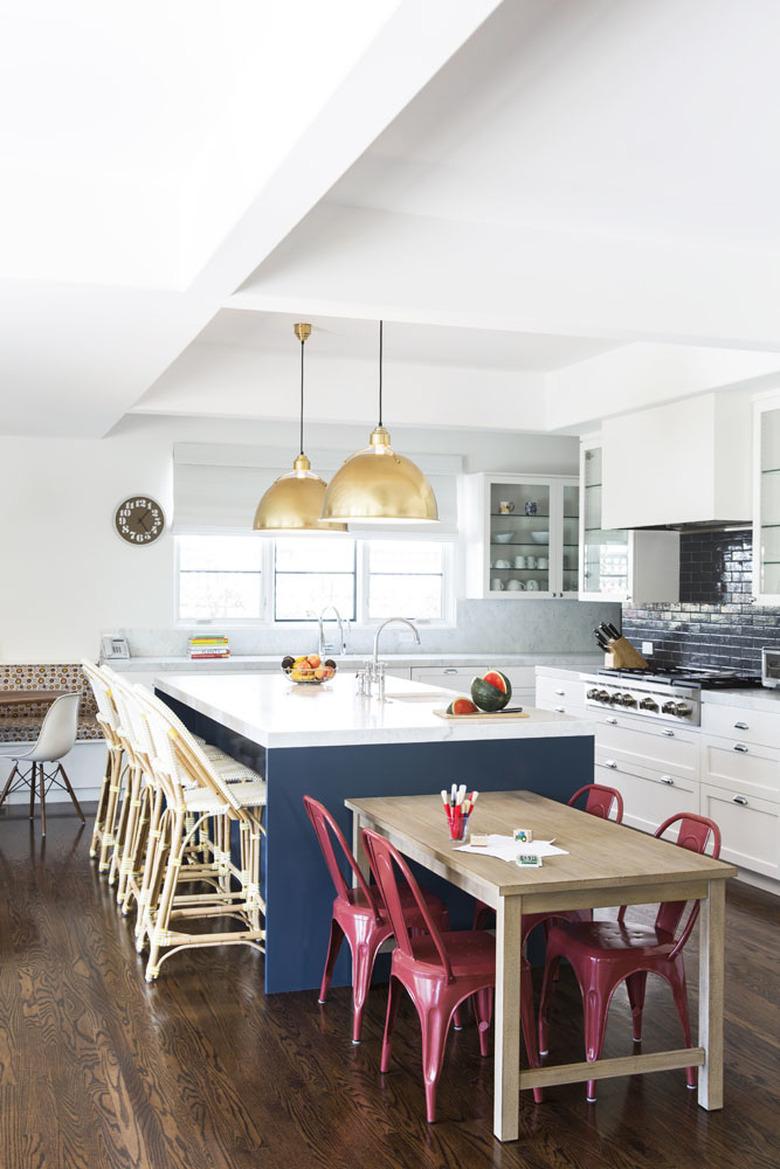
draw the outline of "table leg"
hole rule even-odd
[[[708,1111],[723,1108],[723,1038],[724,982],[725,908],[725,880],[708,881],[708,899],[701,901],[700,920],[699,1014],[699,1045],[705,1049],[705,1062],[699,1073],[698,1086],[698,1103]]]
[[[520,1016],[521,990],[521,933],[522,899],[518,896],[499,898],[496,920],[496,980],[494,1046],[494,1134],[501,1141],[517,1141],[519,1133]]]
[[[363,845],[362,836],[362,828],[367,826],[358,813],[353,812],[353,840],[352,845],[353,851],[353,855],[361,872],[368,882],[370,875],[370,868],[366,851]],[[357,887],[357,880],[353,873],[353,887]]]

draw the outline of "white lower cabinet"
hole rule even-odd
[[[683,778],[617,759],[597,743],[595,781],[620,790],[624,803],[624,824],[653,834],[663,821],[678,812],[699,812],[699,785],[697,779]]]
[[[568,677],[562,675],[557,677],[551,676],[541,676],[537,678],[535,703],[538,708],[571,715],[575,717],[585,717],[584,686],[578,676]]]
[[[780,879],[780,803],[745,795],[742,791],[701,783],[701,814],[710,817],[719,825],[722,836],[721,859],[776,880]]]
[[[699,736],[696,730],[674,728],[629,716],[605,713],[598,718],[597,744],[629,766],[635,764],[696,782],[699,776]]]

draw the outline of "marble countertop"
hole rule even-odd
[[[562,651],[543,653],[432,653],[380,654],[381,660],[392,666],[432,668],[454,666],[514,666],[543,667],[556,670],[571,670],[575,672],[591,672],[603,665],[603,656],[597,653],[569,653]],[[211,661],[192,661],[188,656],[172,657],[139,657],[111,660],[108,664],[118,672],[147,672],[159,670],[195,671],[207,668],[222,671],[250,671],[259,666],[279,666],[282,655],[277,653],[260,655],[234,655],[230,658]],[[334,659],[343,667],[360,666],[370,657],[369,653],[349,653]]]
[[[163,674],[154,679],[156,689],[265,748],[371,745],[460,740],[590,736],[595,734],[595,723],[529,707],[529,719],[449,721],[440,718],[432,712],[444,708],[452,696],[451,692],[404,679],[387,678],[385,703],[356,695],[353,676],[338,676],[324,686],[296,686],[283,676],[258,673],[195,677],[190,674]]]
[[[780,714],[780,689],[756,688],[736,688],[729,689],[703,690],[701,696],[703,704],[723,705],[740,707],[746,709],[761,709]]]

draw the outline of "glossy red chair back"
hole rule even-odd
[[[663,838],[670,828],[679,823],[677,839],[673,842],[678,846],[703,855],[711,845],[710,855],[715,859],[719,857],[721,845],[721,835],[718,825],[711,819],[692,813],[675,814],[663,822],[655,832],[656,838]],[[657,928],[672,934],[677,930],[686,910],[687,902],[665,902],[660,904],[655,924]],[[673,953],[678,953],[687,941],[699,914],[699,902],[695,901],[692,905],[688,918],[676,942]],[[623,921],[627,909],[624,905],[620,910],[618,920]]]
[[[405,860],[390,842],[378,834],[368,829],[363,829],[363,840],[374,877],[381,893],[400,952],[411,960],[415,958],[410,932],[407,927],[398,878],[399,873],[411,892],[425,930],[431,937],[443,971],[449,983],[453,978],[451,965],[439,931],[433,920],[421,891]]]
[[[338,897],[349,903],[353,902],[353,892],[348,884],[338,860],[334,846],[335,841],[355,877],[357,885],[366,900],[366,904],[373,908],[375,916],[378,920],[380,905],[376,896],[376,891],[369,886],[352,853],[341,830],[331,814],[322,804],[310,796],[304,795],[303,801],[306,812],[311,822],[327,867]]]
[[[615,813],[614,819],[616,823],[622,823],[624,806],[621,793],[616,789],[605,785],[595,784],[588,784],[577,790],[568,801],[569,806],[574,806],[581,797],[586,793],[584,812],[601,818],[610,819],[614,807]]]

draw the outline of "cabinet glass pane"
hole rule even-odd
[[[549,486],[529,484],[496,482],[491,485],[490,506],[490,592],[509,591],[549,592],[549,572],[550,493]]]
[[[579,515],[580,495],[578,486],[564,486],[563,493],[563,555],[562,568],[563,572],[562,587],[564,593],[577,593],[579,588]]]
[[[584,542],[583,551],[585,592],[618,597],[626,594],[628,590],[628,533],[624,530],[602,530],[601,525],[602,503],[602,453],[599,447],[584,451]]]
[[[760,569],[760,592],[771,595],[780,593],[780,410],[772,410],[761,414],[761,521],[760,546],[758,550]]]

